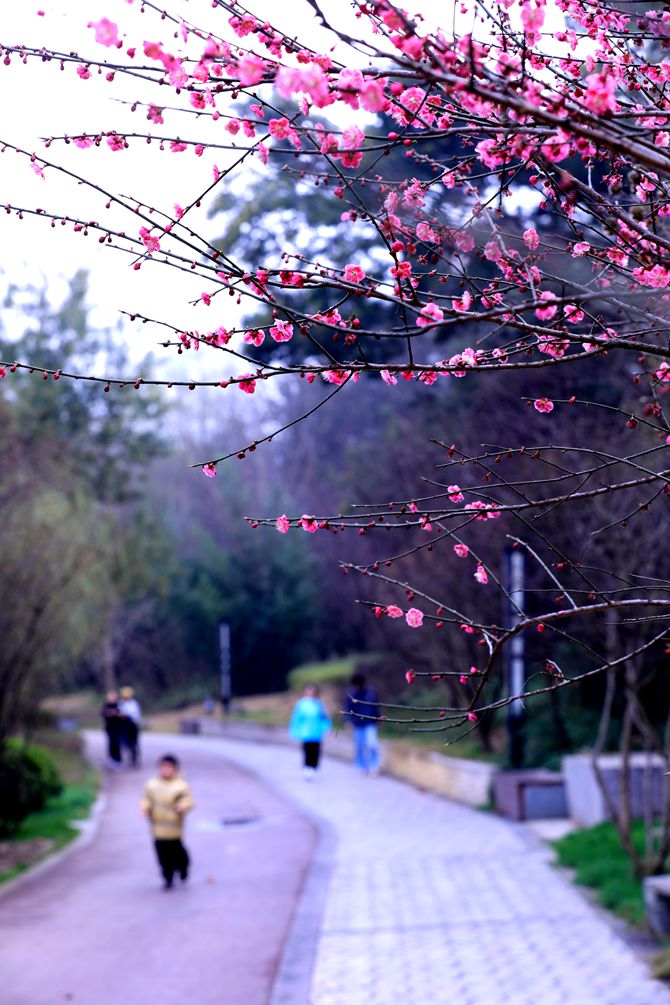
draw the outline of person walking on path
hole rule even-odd
[[[122,721],[118,701],[117,691],[111,690],[107,692],[105,703],[102,705],[101,714],[103,721],[103,726],[107,736],[107,765],[114,770],[120,770],[122,766],[121,749],[121,741]]]
[[[141,708],[134,695],[133,687],[125,686],[120,689],[120,695],[119,710],[121,714],[121,742],[123,747],[128,749],[132,767],[139,767],[139,734],[141,726]]]
[[[182,881],[187,880],[190,862],[188,853],[182,841],[185,814],[193,807],[194,803],[190,788],[180,772],[179,760],[171,754],[166,754],[158,761],[158,774],[147,782],[140,806],[141,811],[149,820],[154,841],[157,858],[164,880],[164,888],[172,888],[174,875],[178,872]]]
[[[304,777],[308,780],[313,780],[319,765],[322,739],[331,727],[331,721],[322,702],[318,697],[317,687],[313,685],[307,685],[304,690],[303,696],[296,702],[291,717],[289,728],[289,734],[292,739],[302,744],[303,752],[303,769]]]
[[[377,730],[377,722],[380,717],[379,699],[375,691],[367,685],[363,674],[355,674],[351,680],[351,686],[346,695],[345,710],[346,717],[352,728],[354,743],[354,757],[356,765],[363,773],[377,774],[379,770],[379,744]]]

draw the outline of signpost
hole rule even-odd
[[[219,624],[220,673],[220,690],[221,702],[225,713],[228,713],[232,694],[231,661],[230,648],[230,625],[226,622],[222,620]]]
[[[525,717],[525,710],[522,700],[518,696],[522,691],[525,678],[525,644],[523,634],[520,632],[513,636],[506,648],[506,681],[508,694],[512,699],[508,707],[507,722],[509,741],[509,757],[510,765],[514,770],[523,766],[524,748],[523,725]],[[523,618],[525,579],[525,556],[522,550],[511,548],[505,550],[505,572],[504,579],[506,591],[505,602],[505,624],[508,629],[513,629]]]

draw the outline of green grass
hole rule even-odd
[[[379,729],[381,739],[401,741],[413,746],[429,749],[450,757],[474,760],[480,760],[492,763],[503,763],[504,755],[499,753],[486,751],[474,733],[461,739],[455,738],[451,731],[435,732],[418,730],[412,731],[409,725],[404,725],[400,723],[387,723],[381,722]]]
[[[670,945],[665,945],[661,951],[653,956],[652,961],[652,973],[655,978],[663,980],[670,980]]]
[[[35,741],[46,748],[52,756],[65,782],[62,792],[48,800],[43,809],[31,814],[24,819],[11,837],[3,840],[10,844],[45,839],[51,842],[47,854],[59,850],[80,833],[71,821],[86,819],[98,792],[98,776],[84,758],[81,739],[77,734],[46,730],[40,732],[34,737]],[[15,866],[0,874],[0,885],[27,869],[31,863],[19,861]]]
[[[40,838],[51,842],[47,855],[64,847],[80,833],[71,821],[86,818],[96,797],[97,785],[96,776],[91,773],[91,778],[88,783],[76,785],[66,785],[62,793],[50,799],[43,809],[30,815],[24,819],[15,833],[7,841],[11,843],[34,840]],[[19,861],[15,866],[0,874],[0,885],[27,869],[31,863]]]
[[[279,709],[269,708],[261,708],[253,710],[239,709],[231,712],[227,717],[226,721],[252,722],[264,725],[286,726],[288,723],[288,715]]]
[[[201,706],[205,698],[209,695],[216,700],[218,699],[218,685],[217,681],[211,682],[194,681],[188,684],[172,687],[161,691],[159,695],[154,696],[151,700],[144,703],[148,711],[153,712],[169,711],[182,709],[194,705]]]
[[[356,670],[361,664],[378,661],[381,654],[375,653],[373,654],[354,654],[344,657],[334,658],[326,661],[303,664],[293,669],[288,675],[289,686],[294,690],[300,690],[309,684],[324,685],[330,684],[337,685],[347,683]]]
[[[66,785],[60,794],[50,799],[42,810],[31,814],[22,821],[12,840],[31,840],[37,838],[46,838],[54,841],[57,848],[61,847],[79,832],[72,826],[71,821],[85,819],[95,799],[96,791],[95,785],[80,785]]]
[[[553,843],[560,864],[575,870],[575,881],[594,890],[601,904],[633,925],[644,926],[645,916],[642,883],[635,875],[632,864],[622,847],[615,828],[609,821],[568,835]],[[633,841],[641,852],[644,846],[644,823],[640,821],[633,824]]]

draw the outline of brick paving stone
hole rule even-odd
[[[289,749],[216,740],[225,756],[258,772],[335,830],[336,849],[317,947],[309,1005],[540,1005],[670,1005],[670,991],[650,978],[645,964],[559,872],[548,863],[546,851],[520,826],[416,790],[393,779],[360,777],[349,764],[327,759],[315,783],[305,783],[300,774],[297,753]]]

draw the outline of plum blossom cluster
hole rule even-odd
[[[259,350],[267,333],[276,344],[312,337],[332,355],[328,342],[344,333],[338,346],[353,348],[341,367],[322,364],[322,378],[332,383],[369,368],[357,348],[385,336],[357,325],[341,308],[362,294],[396,305],[401,322],[412,335],[412,352],[403,369],[382,368],[381,375],[391,385],[400,375],[432,387],[438,377],[532,363],[533,353],[548,355],[556,364],[603,350],[600,340],[638,351],[643,318],[650,319],[644,293],[670,287],[670,248],[665,232],[669,203],[670,133],[665,127],[669,101],[662,86],[670,77],[662,19],[622,12],[601,3],[597,17],[577,0],[559,3],[566,25],[547,31],[547,4],[541,0],[516,0],[504,18],[485,20],[480,37],[454,34],[451,25],[432,32],[391,0],[359,1],[360,39],[373,55],[368,70],[352,68],[299,44],[259,16],[232,3],[220,5],[209,28],[182,21],[168,44],[158,22],[143,22],[141,37],[128,14],[119,25],[106,16],[88,23],[93,50],[62,63],[88,81],[94,71],[113,83],[126,72],[145,85],[147,98],[137,100],[151,125],[164,126],[182,111],[200,111],[242,152],[235,167],[254,157],[270,171],[275,158],[291,151],[304,162],[303,178],[323,185],[343,204],[342,220],[361,238],[378,244],[374,261],[349,262],[342,271],[309,261],[289,270],[261,261],[251,270],[233,262],[213,273],[230,293],[269,305],[275,322],[245,335],[246,345]],[[146,205],[136,241],[147,257],[160,253],[176,260],[183,249],[189,212],[201,193],[183,193],[167,218]],[[72,143],[84,150],[103,145],[121,156],[131,156],[136,142],[155,142],[168,154],[207,155],[209,145],[190,136],[108,130],[48,140]],[[501,170],[538,195],[543,213],[564,225],[519,224],[515,207],[492,214],[486,207]],[[472,324],[502,335],[502,344],[462,349],[439,360],[433,350],[435,333],[455,339]],[[322,286],[323,308],[304,317],[281,291]],[[407,167],[386,177],[376,152],[401,150]],[[5,63],[37,57],[37,50],[2,43]],[[550,262],[563,250],[577,263],[557,280]],[[658,33],[659,50],[636,49],[635,39],[643,32]],[[335,129],[322,121],[331,108],[345,112],[351,123]],[[217,263],[218,253],[204,250],[204,263],[191,266],[199,274]],[[597,192],[584,177],[597,160],[602,181]],[[213,165],[214,186],[225,186],[232,170]],[[605,304],[618,303],[618,322],[607,324]],[[46,165],[33,150],[31,168],[43,177]],[[382,36],[391,44],[391,64],[376,43]],[[538,393],[535,407],[549,415],[548,397]],[[276,113],[276,98],[288,104],[284,115]],[[402,77],[394,75],[393,58],[402,63]],[[357,173],[362,171],[366,187],[364,203]],[[420,152],[425,144],[432,146],[429,161]],[[647,325],[651,338],[661,333],[653,323]],[[508,129],[509,116],[524,128]],[[133,242],[125,231],[114,238]],[[370,115],[382,117],[371,128]]]
[[[620,522],[643,513],[669,490],[665,453],[670,435],[662,406],[670,387],[670,20],[666,11],[569,0],[507,0],[491,10],[468,0],[433,29],[392,0],[355,0],[356,38],[330,25],[321,52],[233,0],[212,5],[209,24],[194,24],[184,0],[174,0],[169,11],[126,4],[118,22],[106,16],[90,22],[86,51],[64,54],[45,37],[39,48],[0,39],[0,70],[15,63],[42,65],[92,93],[94,77],[114,96],[120,81],[135,88],[136,129],[122,128],[109,106],[101,106],[100,120],[25,147],[4,140],[0,150],[46,192],[55,174],[99,203],[99,213],[29,205],[3,191],[4,213],[65,228],[127,255],[134,269],[177,268],[191,278],[193,320],[177,331],[168,318],[142,318],[176,354],[198,349],[212,373],[183,386],[234,386],[251,401],[269,379],[320,381],[326,400],[379,383],[378,392],[400,400],[406,383],[429,395],[459,395],[475,382],[521,370],[534,384],[522,410],[529,446],[502,443],[504,431],[486,429],[481,456],[463,456],[448,446],[446,479],[433,498],[347,514],[282,516],[272,521],[281,534],[297,527],[310,536],[350,526],[367,538],[388,527],[411,535],[410,554],[433,555],[444,540],[455,583],[450,603],[416,593],[420,606],[375,605],[375,615],[417,629],[430,617],[483,651],[488,662],[475,687],[498,665],[501,629],[492,615],[486,625],[463,613],[458,592],[491,595],[499,564],[490,542],[517,518],[526,527],[546,511],[619,496],[633,501]],[[272,186],[280,174],[295,183],[296,196],[319,195],[337,238],[315,253],[305,233],[280,235],[280,255],[258,240],[250,262],[197,228],[195,210],[223,194],[234,201],[254,173]],[[563,420],[579,408],[607,408],[617,431],[648,438],[639,452],[623,450],[609,463],[597,452],[557,459],[558,442],[545,439]],[[184,166],[167,206],[149,203],[150,178],[131,196],[103,187],[96,176],[98,158],[128,159],[140,174],[146,147]],[[643,403],[631,413],[606,401],[578,402],[578,366],[598,366],[600,388],[623,370]],[[579,581],[576,594],[550,580],[561,603],[533,624],[547,636],[567,612],[615,601],[599,583]],[[43,375],[141,387],[150,381],[55,372]],[[620,587],[622,602],[661,603],[651,589],[642,596]],[[81,171],[58,163],[60,145],[72,147]],[[4,361],[0,374],[40,368],[31,361]],[[200,465],[206,478],[215,477],[219,456]],[[533,553],[545,575],[556,556]],[[523,470],[519,477],[500,474],[508,461]],[[382,575],[379,564],[359,567],[370,577]],[[563,375],[565,393],[556,391],[556,373]],[[257,441],[229,456],[244,457]]]

